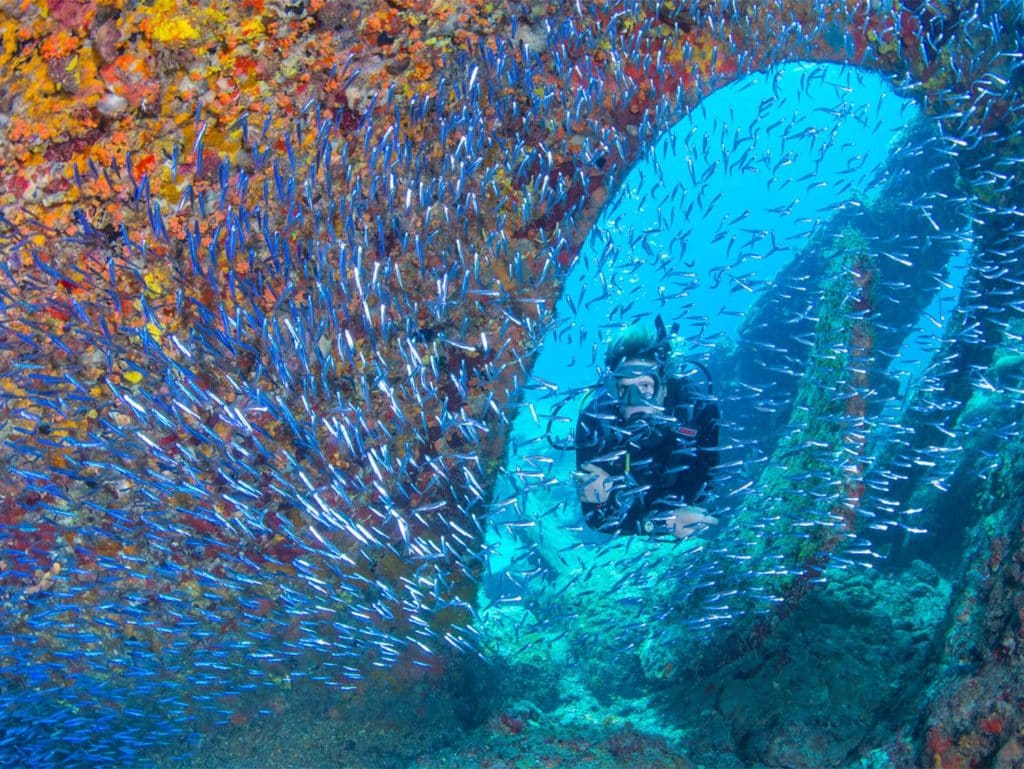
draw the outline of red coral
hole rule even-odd
[[[952,745],[952,740],[937,727],[933,727],[928,730],[926,737],[926,750],[927,754],[930,759],[940,758]]]
[[[48,9],[49,16],[66,29],[82,29],[88,26],[96,12],[95,3],[90,0],[51,0]]]
[[[516,735],[523,731],[526,725],[525,720],[517,716],[511,715],[503,712],[500,717],[501,724],[506,728],[511,735]]]
[[[982,732],[987,735],[1000,735],[1003,730],[1003,724],[1002,719],[995,717],[991,717],[982,720],[980,726]]]
[[[628,730],[614,734],[608,738],[607,745],[607,749],[610,754],[617,758],[621,758],[632,757],[644,751],[644,745],[639,735],[634,732]]]
[[[17,198],[22,198],[29,187],[29,181],[19,174],[17,174],[11,179],[9,189]]]

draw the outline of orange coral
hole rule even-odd
[[[76,53],[81,44],[81,40],[78,36],[67,30],[60,29],[47,37],[40,48],[41,55],[46,59],[55,59],[71,55]]]
[[[398,11],[391,7],[387,7],[370,14],[364,19],[362,27],[364,33],[371,41],[375,43],[379,34],[383,33],[392,36],[398,33],[401,21]]]

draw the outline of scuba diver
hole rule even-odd
[[[626,330],[607,350],[605,361],[609,373],[579,415],[575,436],[578,494],[586,522],[591,528],[610,534],[643,534],[684,539],[717,522],[700,504],[706,499],[711,473],[718,463],[718,408],[711,395],[710,377],[703,366],[698,366],[708,381],[703,393],[693,380],[670,369],[671,339],[660,316],[655,319],[656,332],[638,325]]]

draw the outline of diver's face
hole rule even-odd
[[[622,416],[627,418],[639,413],[653,413],[660,410],[659,383],[657,364],[653,361],[645,359],[626,359],[615,369],[615,383]]]

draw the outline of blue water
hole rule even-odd
[[[588,562],[575,545],[603,541],[583,526],[571,479],[574,459],[570,444],[580,405],[601,374],[606,345],[622,328],[637,322],[652,325],[655,314],[680,325],[676,353],[704,359],[737,343],[746,313],[764,292],[779,291],[776,278],[825,223],[848,207],[862,207],[874,201],[886,182],[884,166],[909,124],[921,116],[916,104],[897,95],[880,76],[840,65],[792,64],[744,78],[712,95],[663,135],[629,173],[601,215],[567,277],[564,292],[536,359],[533,384],[527,387],[510,439],[509,461],[494,494],[495,508],[488,537],[490,574],[485,596],[517,594],[535,569],[538,549],[553,551],[567,572]],[[967,244],[936,284],[930,307],[921,316],[887,371],[899,382],[900,396],[885,403],[876,426],[899,419],[905,397],[919,383],[958,295],[970,254]],[[730,440],[728,419],[723,419],[723,444]],[[807,312],[794,303],[792,313]]]
[[[711,95],[655,144],[646,158],[635,165],[597,223],[569,280],[556,314],[575,331],[555,345],[545,344],[535,372],[541,377],[559,372],[558,382],[565,383],[561,365],[568,351],[578,356],[593,345],[595,324],[602,326],[602,342],[631,320],[652,319],[651,302],[665,318],[681,322],[681,333],[696,350],[736,335],[746,310],[760,292],[770,289],[778,272],[807,241],[813,230],[852,200],[868,197],[879,188],[878,174],[902,128],[919,115],[913,102],[896,97],[879,76],[847,67],[797,64],[750,76]],[[577,365],[571,385],[587,383],[596,369]],[[589,309],[577,314],[568,306],[570,300]],[[579,329],[591,329],[588,339],[579,344]],[[611,254],[601,267],[601,254],[610,249]],[[610,289],[607,297],[600,299],[605,281]]]

